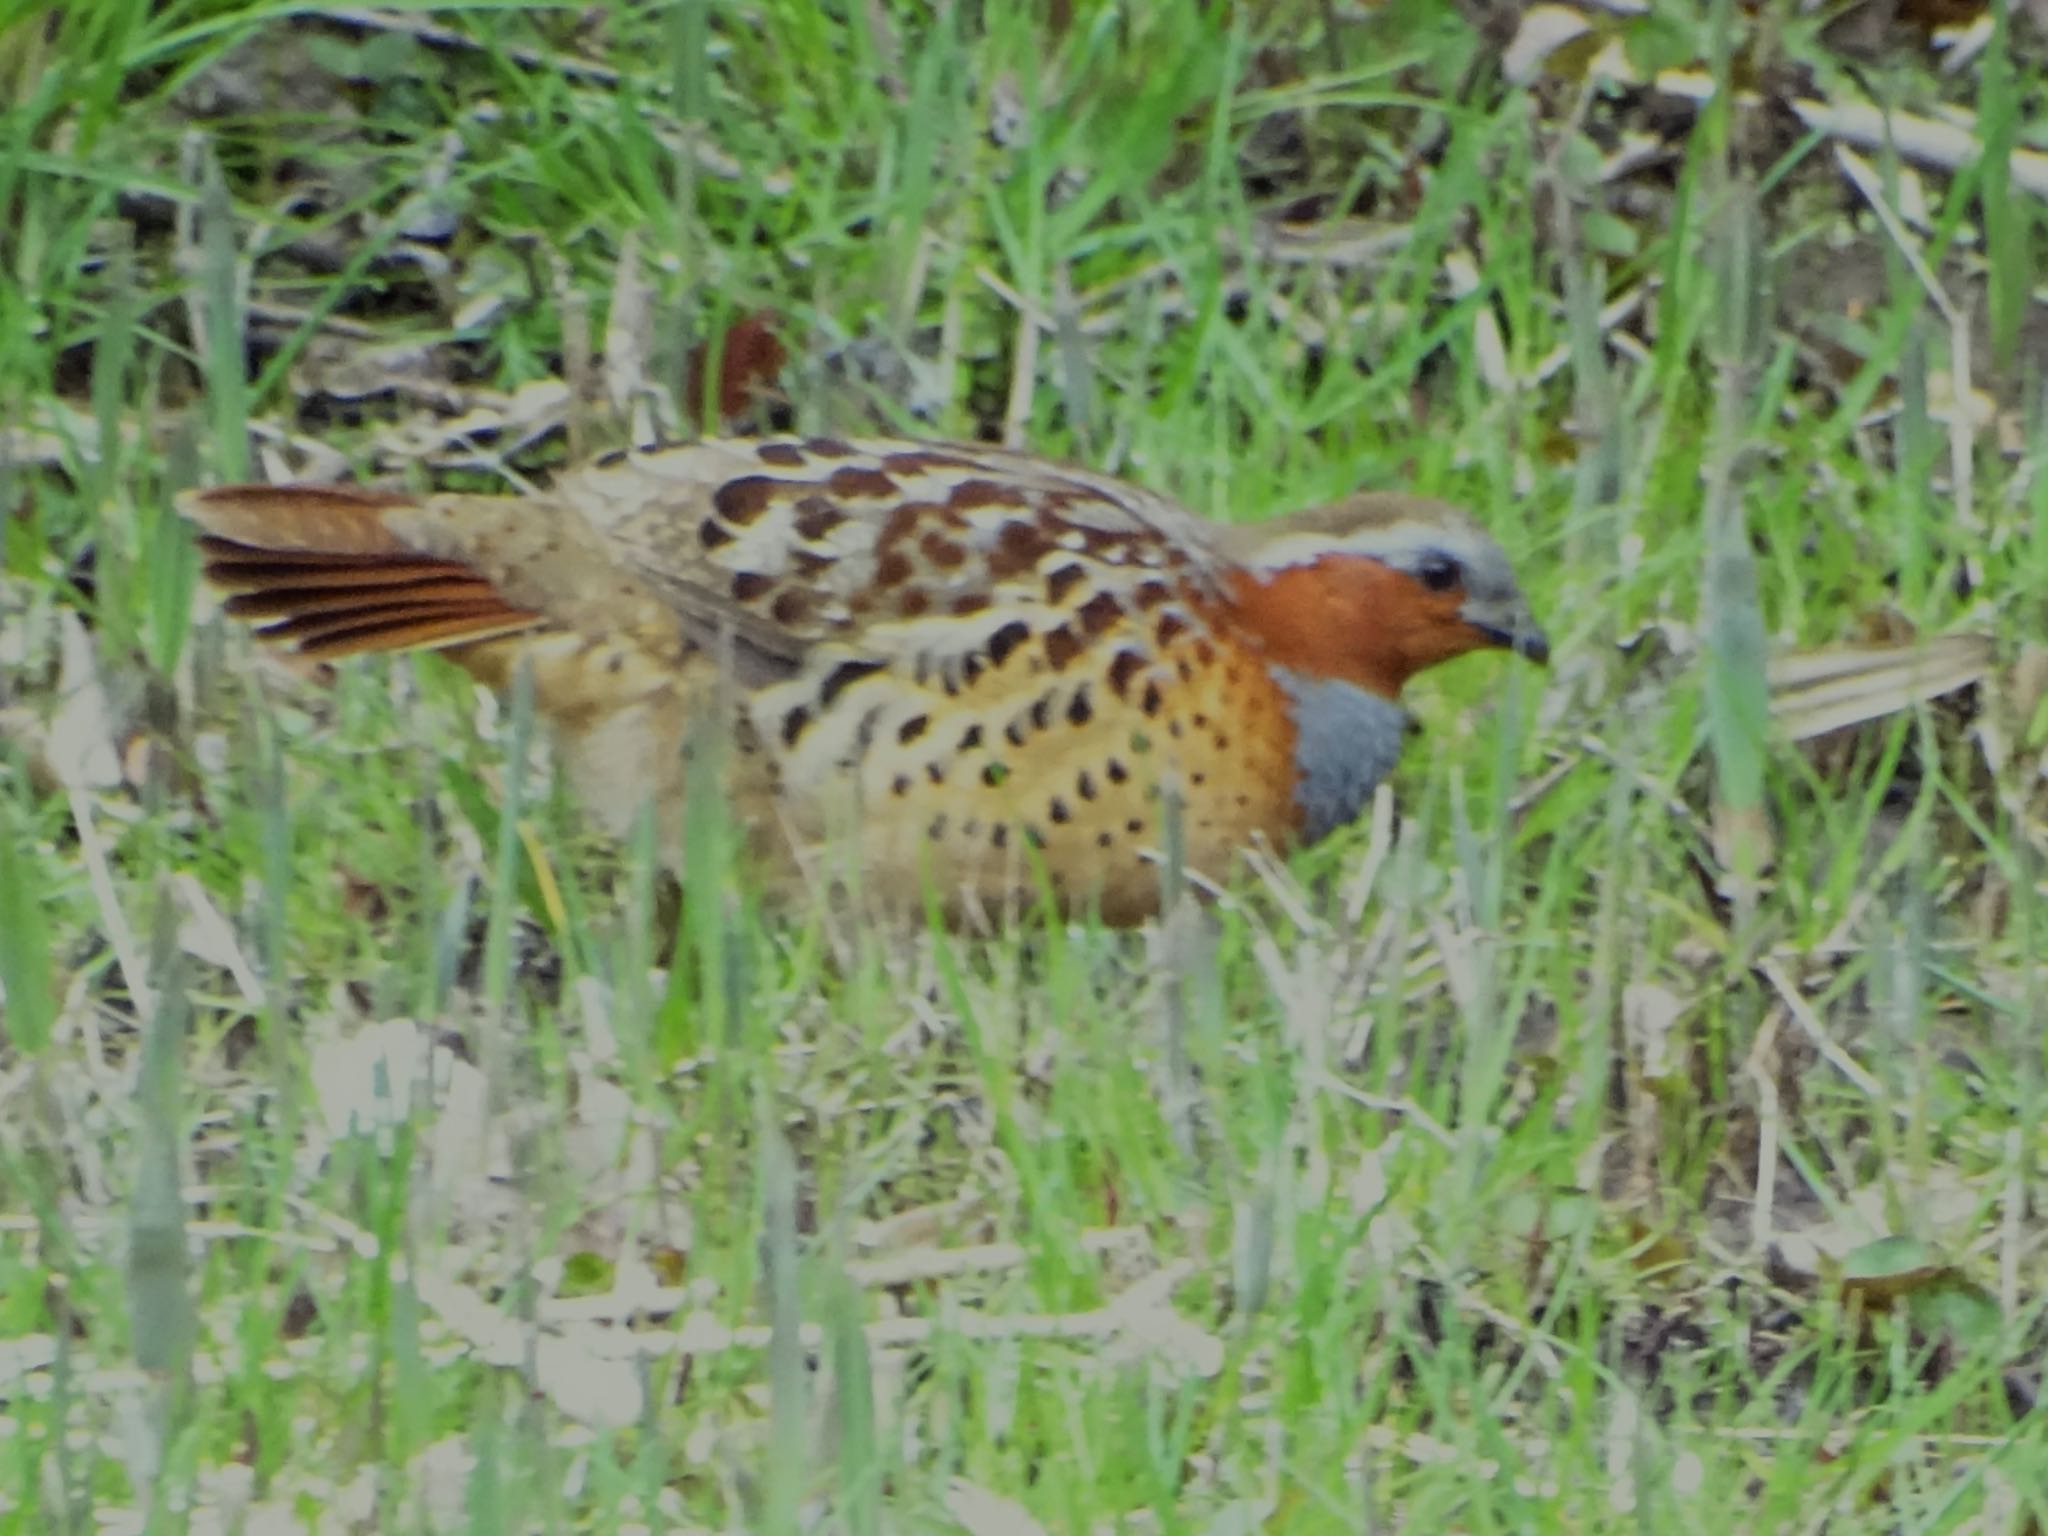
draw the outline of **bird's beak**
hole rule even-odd
[[[1488,604],[1482,612],[1478,604],[1468,604],[1462,616],[1492,645],[1508,649],[1540,665],[1547,664],[1550,658],[1550,646],[1547,637],[1522,603],[1512,604]]]

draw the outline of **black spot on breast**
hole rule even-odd
[[[898,733],[899,742],[904,745],[909,745],[923,735],[930,725],[929,715],[920,714],[904,722],[900,727]]]
[[[1069,723],[1077,727],[1085,725],[1092,719],[1093,713],[1087,685],[1083,684],[1075,690],[1070,699],[1066,713],[1066,717]]]
[[[810,711],[800,706],[789,711],[783,719],[781,729],[781,738],[785,747],[793,747],[810,721]]]
[[[763,513],[789,483],[766,476],[744,476],[725,482],[713,493],[712,504],[715,511],[728,522],[738,525],[749,524]]]
[[[1177,637],[1188,632],[1190,626],[1176,614],[1166,613],[1159,618],[1155,630],[1157,642],[1163,647],[1170,645]]]
[[[912,782],[908,775],[899,774],[893,780],[891,786],[892,793],[899,797],[907,796]]]
[[[1132,681],[1146,666],[1146,659],[1141,653],[1130,650],[1119,650],[1113,659],[1108,670],[1108,680],[1111,688],[1119,698],[1125,697]]]
[[[981,747],[983,740],[983,727],[978,723],[969,727],[960,738],[957,750],[964,752],[975,750]]]
[[[1090,635],[1099,635],[1113,625],[1121,613],[1121,606],[1113,595],[1105,591],[1096,594],[1080,606],[1077,613],[1085,632]]]
[[[714,549],[735,541],[736,535],[715,518],[706,518],[700,525],[698,532],[700,543],[705,549]]]
[[[848,687],[862,679],[885,669],[886,663],[867,660],[849,660],[838,665],[824,678],[819,691],[819,703],[829,709],[841,693]]]
[[[987,646],[988,657],[992,665],[1000,667],[1016,649],[1028,640],[1031,632],[1027,624],[1020,620],[1012,620],[999,627],[990,637]]]
[[[1046,577],[1046,592],[1048,601],[1054,605],[1061,605],[1074,587],[1086,579],[1086,571],[1080,564],[1070,563],[1058,567]]]
[[[755,572],[740,572],[733,577],[730,586],[731,595],[734,600],[743,603],[749,603],[760,597],[773,588],[774,582],[772,578]]]
[[[1048,814],[1051,821],[1056,824],[1065,824],[1071,822],[1071,812],[1063,799],[1055,798],[1050,801],[1048,808]]]
[[[1092,775],[1084,769],[1078,773],[1076,784],[1077,794],[1084,800],[1093,801],[1097,796],[1097,787]]]
[[[1048,665],[1055,671],[1062,670],[1081,654],[1083,646],[1067,626],[1063,625],[1047,632],[1043,638],[1043,647]]]
[[[929,782],[936,786],[945,783],[945,775],[943,767],[936,762],[926,764],[926,775]]]
[[[1118,759],[1111,759],[1106,766],[1106,775],[1111,783],[1120,785],[1126,783],[1129,777],[1128,771]]]
[[[1052,700],[1050,695],[1042,695],[1030,706],[1029,717],[1033,728],[1042,731],[1049,728],[1051,721],[1051,708]]]
[[[1013,720],[1005,727],[1004,734],[1012,746],[1022,747],[1026,739],[1026,733],[1022,717]]]
[[[1142,833],[1144,829],[1144,822],[1139,818],[1130,818],[1125,824],[1125,829],[1127,833],[1135,836]]]
[[[1009,772],[1005,764],[993,762],[985,765],[981,775],[983,783],[989,788],[997,788],[1002,786],[1008,778]]]
[[[1140,707],[1147,716],[1154,716],[1158,714],[1163,705],[1163,697],[1156,683],[1148,683],[1141,697]]]
[[[1114,841],[1114,834],[1106,830],[1097,835],[1096,841],[1098,848],[1107,849],[1112,848]]]

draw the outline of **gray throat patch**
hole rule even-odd
[[[1378,784],[1397,763],[1406,733],[1408,716],[1399,704],[1345,681],[1309,678],[1285,668],[1275,668],[1275,675],[1295,705],[1297,780],[1294,798],[1303,815],[1302,842],[1311,844],[1358,817]]]

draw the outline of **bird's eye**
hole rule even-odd
[[[1458,562],[1447,554],[1433,552],[1423,557],[1416,569],[1416,577],[1428,590],[1441,592],[1448,590],[1459,584],[1462,573]]]

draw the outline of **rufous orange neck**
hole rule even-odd
[[[1231,602],[1237,622],[1259,639],[1270,661],[1308,677],[1341,680],[1394,700],[1414,673],[1472,648],[1477,636],[1458,614],[1460,594],[1431,592],[1405,574],[1371,559],[1353,555],[1326,555],[1306,564],[1287,567],[1267,577],[1241,567],[1230,575]]]

